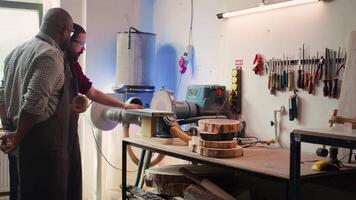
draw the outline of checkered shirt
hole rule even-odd
[[[14,120],[14,124],[17,124],[17,122],[21,109],[25,109],[28,113],[39,116],[37,123],[48,119],[55,111],[56,107],[60,100],[62,93],[62,89],[64,82],[64,74],[63,53],[53,39],[42,33],[38,33],[35,37],[14,49],[6,58],[4,64],[4,81],[3,79],[4,88],[5,106],[7,113],[7,117]]]

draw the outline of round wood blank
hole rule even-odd
[[[199,129],[199,130],[204,132],[219,133],[231,133],[238,132],[240,129],[240,121],[236,120],[228,119],[203,119],[198,121]]]
[[[202,156],[218,158],[232,158],[236,157],[243,156],[243,148],[239,146],[235,147],[237,148],[225,149],[210,148],[200,147],[198,151]]]

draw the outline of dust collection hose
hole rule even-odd
[[[184,132],[178,127],[173,126],[173,127],[170,128],[170,132],[173,136],[177,137],[183,141],[187,143],[191,140],[192,140],[192,137]]]
[[[134,163],[138,166],[139,160],[138,158],[133,151],[131,146],[129,144],[127,147],[127,151],[129,155],[129,156],[133,162]],[[150,167],[152,167],[156,165],[162,161],[165,156],[166,155],[161,154],[157,154],[159,155],[150,163]],[[129,125],[124,125],[123,128],[123,136],[124,138],[128,138],[129,136]]]
[[[180,139],[186,143],[188,143],[192,138],[191,136],[186,134],[185,132],[181,130],[179,124],[176,119],[175,117],[165,117],[164,120],[166,124],[170,126],[169,132],[174,136]]]
[[[170,133],[174,136],[180,139],[186,143],[188,143],[192,138],[191,136],[186,134],[185,132],[180,129],[178,122],[175,119],[167,123],[171,126],[170,131]],[[132,149],[130,145],[127,146],[127,151],[132,161],[137,165],[138,165],[139,161],[138,157],[135,154]],[[165,156],[166,155],[161,154],[157,154],[159,155],[150,163],[150,167],[154,166],[161,162]],[[123,125],[123,136],[124,138],[128,138],[129,136],[129,125],[127,124],[125,125]]]

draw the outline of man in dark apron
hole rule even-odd
[[[87,107],[82,105],[77,106],[74,100],[78,95],[79,93],[84,95],[91,100],[109,106],[131,109],[139,109],[143,107],[136,104],[127,104],[101,92],[93,87],[88,77],[85,76],[78,61],[79,56],[85,51],[86,31],[79,25],[74,23],[73,26],[74,33],[71,37],[71,43],[66,52],[66,56],[65,63],[66,69],[71,69],[68,73],[71,87],[69,90],[69,97],[71,104],[71,109],[69,121],[68,148],[68,156],[70,160],[70,164],[68,170],[68,185],[67,187],[68,199],[73,200],[80,200],[82,197],[82,178],[81,157],[77,129],[78,131],[78,122],[79,114],[85,111]]]
[[[20,145],[20,184],[22,200],[26,199],[63,200],[72,198],[67,198],[67,192],[69,180],[68,174],[71,164],[71,158],[68,150],[73,148],[70,139],[68,128],[70,123],[70,91],[72,87],[68,72],[66,69],[65,80],[63,88],[63,95],[58,105],[54,114],[47,120],[32,127],[28,134],[30,136],[23,140]]]
[[[13,152],[17,146],[18,154],[15,161],[10,163],[11,170],[19,169],[19,189],[17,198],[23,200],[65,200],[68,196],[68,174],[72,159],[69,155],[70,137],[69,133],[70,119],[70,95],[71,85],[68,70],[64,69],[62,49],[67,48],[72,30],[72,19],[66,11],[60,8],[53,8],[48,11],[44,17],[39,33],[32,39],[14,49],[5,60],[4,81],[5,107],[7,118],[12,120],[16,126],[16,133],[4,135],[0,148],[5,153]]]

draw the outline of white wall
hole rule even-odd
[[[274,130],[269,124],[273,117],[272,110],[283,105],[288,109],[288,98],[290,93],[284,92],[272,97],[267,89],[267,76],[255,76],[252,70],[252,62],[256,53],[262,53],[266,58],[277,57],[282,58],[283,54],[292,55],[298,59],[298,49],[304,43],[315,56],[317,51],[324,52],[325,47],[337,50],[339,46],[346,47],[349,32],[356,29],[355,13],[356,1],[352,0],[342,0],[327,2],[321,2],[232,18],[224,20],[218,20],[215,14],[231,10],[231,7],[238,8],[245,8],[250,6],[243,0],[228,1],[214,0],[194,0],[194,8],[193,43],[195,47],[197,68],[193,75],[189,72],[181,79],[187,82],[182,84],[178,91],[179,100],[184,98],[187,84],[198,83],[211,84],[216,83],[225,85],[229,88],[231,77],[231,70],[234,66],[234,59],[244,59],[242,86],[242,119],[246,120],[248,128],[247,133],[263,139],[274,137]],[[162,62],[163,56],[160,57],[160,48],[170,46],[169,50],[162,54],[175,54],[175,61],[172,61],[168,71],[170,77],[177,79],[178,75],[176,62],[178,58],[183,52],[187,42],[188,26],[189,28],[190,1],[180,0],[156,0],[154,7],[154,30],[157,34],[158,55],[157,68],[168,67]],[[289,133],[293,128],[314,127],[326,127],[333,109],[337,108],[338,100],[323,97],[320,86],[314,97],[304,92],[299,92],[302,102],[301,121],[289,121],[287,114],[282,116],[282,141],[285,146],[289,146]],[[308,145],[303,145],[303,150],[315,151]],[[158,77],[158,83],[162,83],[163,77],[161,73]],[[177,82],[173,82],[171,86],[176,86]]]

